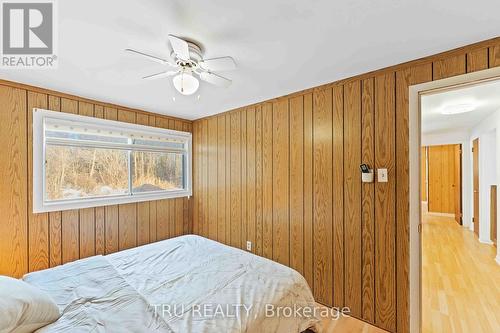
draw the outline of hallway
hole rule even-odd
[[[496,248],[490,245],[481,244],[472,231],[467,230],[460,226],[451,217],[433,216],[424,213],[422,231],[422,270],[422,333],[447,332],[500,332],[500,266],[495,262]]]

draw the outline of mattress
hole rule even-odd
[[[50,294],[60,308],[62,315],[58,321],[39,330],[41,332],[217,332],[302,332],[309,328],[319,331],[319,320],[312,313],[295,310],[315,307],[314,298],[304,278],[294,270],[264,258],[195,235],[187,235],[123,251],[105,256],[97,256],[73,262],[54,268],[25,275],[23,279]]]

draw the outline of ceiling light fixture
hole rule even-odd
[[[236,64],[233,58],[229,56],[225,56],[208,59],[203,59],[203,51],[201,47],[192,41],[188,41],[172,35],[167,35],[173,52],[169,53],[171,59],[159,57],[136,50],[128,48],[125,51],[142,57],[161,64],[167,67],[163,71],[142,77],[143,79],[152,80],[169,77],[173,77],[173,84],[176,90],[183,95],[193,95],[198,89],[201,81],[222,87],[229,87],[233,81],[219,74],[217,72],[232,70],[236,69]]]
[[[465,113],[470,112],[475,110],[475,106],[471,104],[458,104],[456,105],[449,105],[442,108],[441,113],[445,115],[452,115]]]
[[[187,71],[184,71],[177,75],[173,78],[173,82],[174,86],[178,92],[184,95],[190,95],[194,93],[198,90],[199,86],[199,82],[191,73]]]

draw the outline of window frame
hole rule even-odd
[[[98,118],[34,108],[33,113],[33,134],[32,138],[33,152],[33,166],[32,170],[33,188],[33,212],[38,213],[95,207],[166,199],[192,196],[192,133],[179,131]],[[132,174],[130,157],[133,151],[150,151],[166,153],[171,152],[182,153],[184,157],[183,167],[184,171],[183,177],[184,189],[180,190],[163,190],[144,192],[139,192],[116,195],[98,196],[84,198],[55,200],[51,201],[46,200],[45,172],[46,166],[45,160],[47,139],[45,135],[45,124],[47,120],[65,122],[76,122],[79,126],[84,125],[91,127],[104,127],[108,130],[114,130],[137,136],[144,135],[165,138],[173,138],[183,141],[184,148],[160,148],[151,146],[120,144],[97,144],[93,146],[87,142],[79,147],[111,148],[119,146],[128,153],[128,176],[129,190],[132,182]],[[62,139],[57,141],[69,141],[73,139]],[[49,142],[54,140],[49,138]]]

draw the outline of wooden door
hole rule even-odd
[[[432,146],[428,147],[428,194],[429,212],[438,213],[442,213],[454,215],[455,213],[455,190],[454,186],[455,182],[455,161],[454,154],[455,150],[454,145],[442,145],[438,146]]]
[[[456,222],[462,225],[462,157],[462,148],[460,144],[454,145],[454,170],[455,168],[454,177],[454,182],[453,186],[454,188],[455,210],[455,218]]]
[[[473,142],[473,196],[474,208],[473,217],[474,227],[474,231],[479,238],[479,179],[479,138],[476,138]]]

